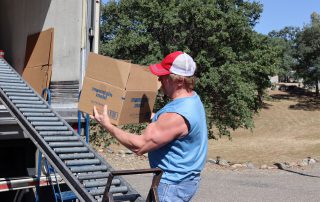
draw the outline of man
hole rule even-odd
[[[141,135],[132,134],[124,131],[111,124],[107,112],[107,106],[104,106],[104,110],[102,114],[98,113],[94,106],[94,118],[101,124],[122,144],[137,154],[141,155],[148,152],[149,161],[152,168],[159,167],[164,171],[158,189],[159,201],[168,202],[190,201],[198,188],[200,179],[200,173],[205,164],[207,152],[207,128],[204,107],[197,93],[193,91],[194,83],[194,73],[196,69],[196,65],[192,58],[187,54],[181,51],[177,51],[166,56],[161,63],[152,65],[149,67],[152,73],[158,76],[161,83],[163,92],[173,100],[160,110],[153,116],[152,121]]]

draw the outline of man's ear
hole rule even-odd
[[[175,81],[177,85],[177,86],[182,87],[184,87],[185,83],[184,77],[178,77]]]

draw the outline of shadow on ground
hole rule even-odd
[[[314,92],[310,92],[302,88],[300,88],[296,86],[287,86],[287,88],[281,89],[283,92],[287,92],[287,94],[274,94],[270,97],[276,101],[279,100],[288,100],[297,101],[297,104],[291,105],[290,104],[289,109],[295,110],[316,111],[320,110],[320,96],[317,97],[315,93]],[[267,105],[263,108],[268,108],[269,106]]]

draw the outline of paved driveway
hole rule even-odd
[[[203,174],[201,184],[198,192],[193,201],[196,202],[269,202],[273,201],[288,202],[320,202],[320,166],[318,162],[312,169],[308,168],[304,170],[299,169],[295,169],[287,171],[281,170],[271,170],[249,169],[238,171],[215,169],[206,170]],[[151,181],[151,176],[130,176],[126,178],[142,195],[146,194]]]

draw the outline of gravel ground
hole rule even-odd
[[[130,151],[126,149],[121,146],[115,145],[113,145],[113,146],[106,149],[98,149],[99,154],[104,157],[107,162],[116,170],[133,169],[140,169],[149,168],[149,166],[148,159],[146,155],[138,156]]]

